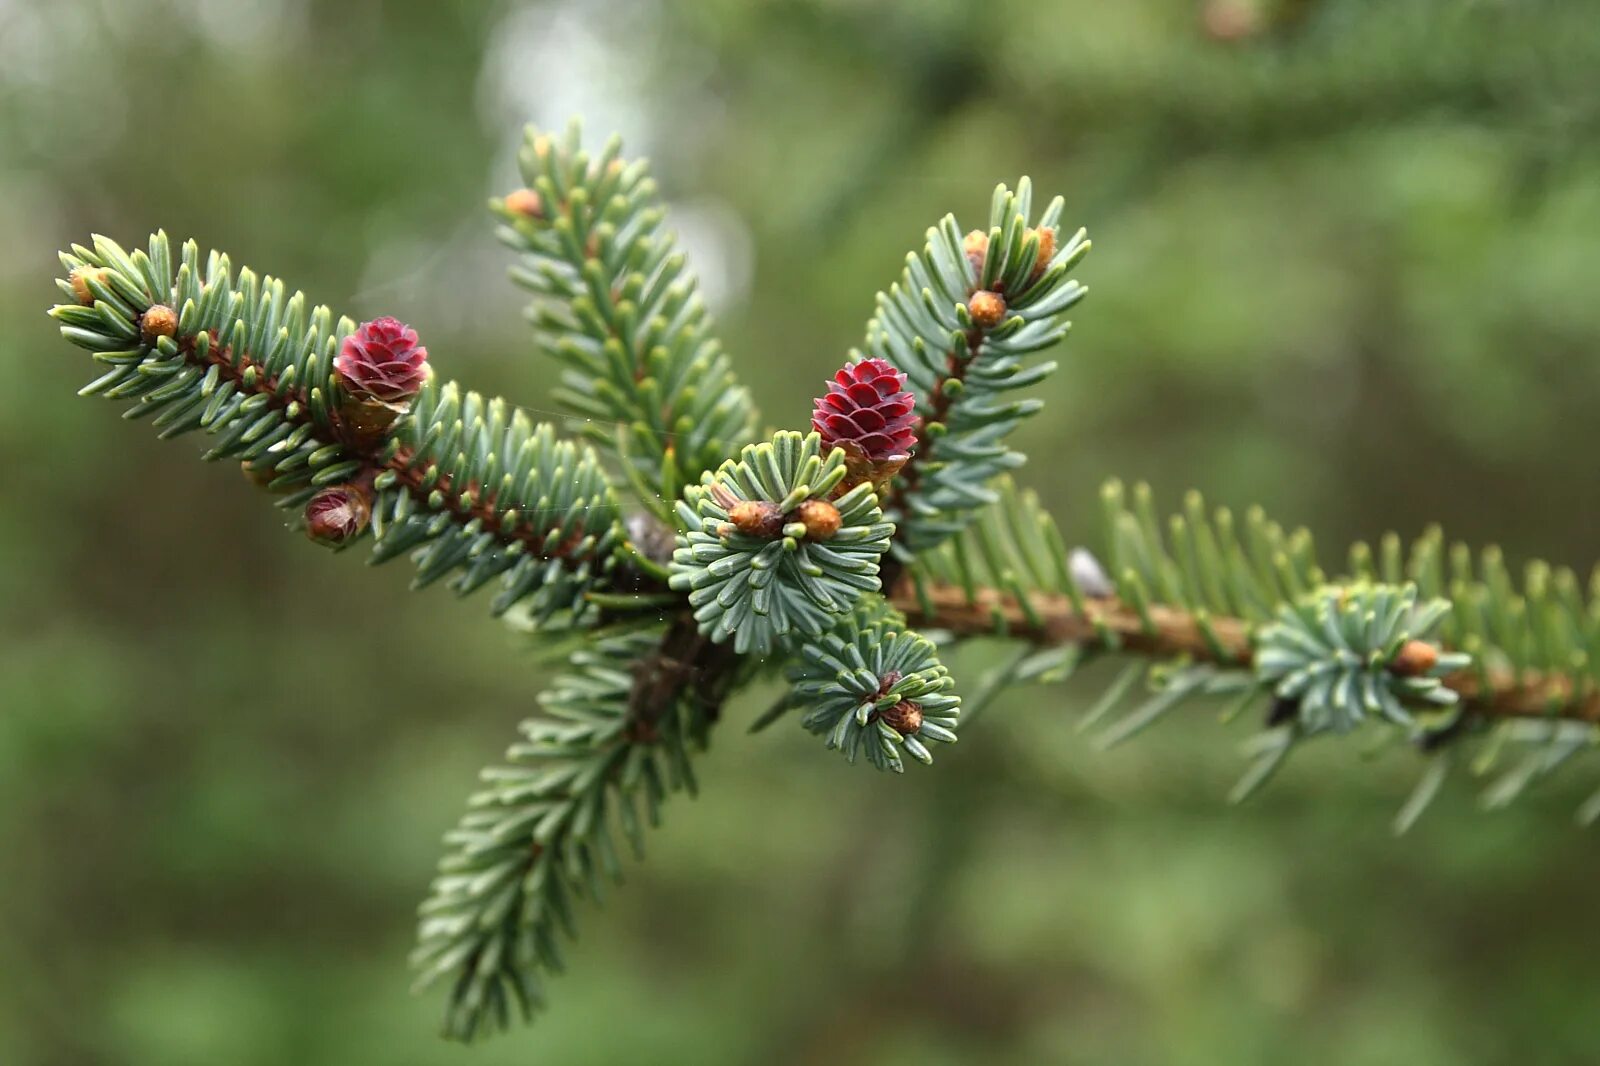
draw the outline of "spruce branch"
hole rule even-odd
[[[1253,507],[1240,519],[1190,493],[1181,512],[1161,523],[1148,487],[1109,483],[1102,494],[1104,527],[1098,549],[1107,567],[1083,548],[1070,550],[1035,496],[1002,478],[994,484],[998,501],[959,535],[918,557],[889,597],[911,623],[955,638],[1001,634],[1035,648],[985,679],[969,704],[969,718],[1006,686],[1066,680],[1086,661],[1110,652],[1134,659],[1083,719],[1082,728],[1095,727],[1132,700],[1141,676],[1149,680],[1145,696],[1099,733],[1102,748],[1122,743],[1198,696],[1227,696],[1226,721],[1259,706],[1264,729],[1246,746],[1253,762],[1231,796],[1237,802],[1255,793],[1306,739],[1354,730],[1408,743],[1429,758],[1416,790],[1394,822],[1398,832],[1413,824],[1453,767],[1487,775],[1509,758],[1517,760],[1482,793],[1485,806],[1498,807],[1600,746],[1600,577],[1585,596],[1573,572],[1533,561],[1519,584],[1510,577],[1497,548],[1475,554],[1431,528],[1406,549],[1397,535],[1385,535],[1376,551],[1361,542],[1350,548],[1345,575],[1329,575],[1305,530],[1287,531]],[[1584,824],[1600,818],[1599,794],[1577,812]],[[1478,748],[1470,760],[1451,756],[1466,744]]]
[[[688,491],[677,512],[683,530],[672,559],[670,587],[685,593],[702,632],[715,642],[731,640],[737,653],[769,654],[780,641],[820,636],[864,594],[878,590],[879,559],[887,549],[894,527],[883,521],[871,483],[861,482],[846,490],[847,465],[843,449],[833,448],[824,455],[820,435],[784,431],[765,443],[748,446]]]
[[[1320,564],[1309,532],[1282,528],[1254,507],[1239,521],[1227,507],[1209,510],[1198,493],[1188,493],[1182,511],[1161,523],[1148,486],[1136,485],[1131,495],[1115,480],[1103,488],[1101,550],[1109,575],[1082,550],[1069,551],[1055,523],[1034,495],[1002,477],[996,484],[997,501],[962,535],[919,558],[890,597],[911,621],[961,634],[1003,634],[1043,645],[1068,644],[1238,668],[1252,665],[1257,633],[1289,606],[1325,587],[1352,588],[1364,583],[1415,584],[1420,599],[1444,601],[1453,607],[1439,622],[1440,641],[1448,650],[1468,654],[1472,663],[1451,673],[1445,684],[1462,695],[1473,712],[1492,717],[1558,717],[1600,721],[1600,668],[1591,650],[1600,646],[1600,575],[1586,598],[1571,571],[1532,561],[1520,588],[1510,576],[1496,547],[1475,555],[1463,545],[1446,546],[1441,530],[1431,528],[1406,551],[1397,535],[1385,535],[1376,554],[1363,542],[1351,547],[1347,576],[1330,576]]]
[[[528,310],[538,343],[564,365],[554,398],[580,420],[585,435],[621,456],[640,501],[665,521],[679,492],[751,439],[757,417],[750,395],[734,376],[731,361],[712,335],[713,324],[683,253],[676,248],[645,161],[624,162],[616,136],[593,158],[580,148],[581,127],[574,121],[560,139],[530,127],[519,160],[526,186],[491,205],[503,221],[497,237],[519,255],[510,276],[538,297]]]
[[[216,438],[206,459],[234,459],[286,509],[309,508],[302,518],[313,538],[345,548],[372,526],[375,563],[414,552],[419,586],[450,574],[462,595],[499,576],[503,578],[492,609],[499,614],[520,601],[540,619],[562,608],[586,609],[580,594],[603,583],[619,541],[615,495],[593,452],[556,440],[552,430],[451,383],[435,387],[412,333],[404,375],[382,360],[335,368],[353,350],[366,356],[391,319],[361,327],[321,306],[308,310],[304,294],[287,295],[283,282],[242,268],[235,276],[227,256],[212,252],[202,263],[197,244],[186,242],[175,264],[164,232],[131,254],[104,236],[61,257],[69,275],[58,284],[72,302],[51,309],[65,337],[111,368],[80,391],[134,402],[124,417],[151,418],[165,439],[201,428]]]
[[[999,589],[981,586],[970,591],[954,585],[932,584],[918,590],[908,580],[890,599],[914,627],[946,630],[957,638],[1004,635],[1045,647],[1065,645],[1170,660],[1211,663],[1228,668],[1246,668],[1252,666],[1251,624],[1240,618],[1210,616],[1204,620],[1211,634],[1203,633],[1199,613],[1158,604],[1138,608],[1115,598],[1086,600],[1081,611],[1067,596],[1024,592],[1025,602]],[[1447,675],[1443,684],[1460,694],[1474,713],[1493,718],[1558,718],[1600,723],[1600,692],[1579,689],[1571,675],[1491,669],[1487,686],[1480,672],[1464,668]]]
[[[1083,287],[1065,276],[1089,246],[1081,233],[1061,241],[1059,197],[1033,222],[1029,182],[996,190],[988,229],[966,235],[946,216],[878,305],[866,339],[813,405],[813,430],[750,443],[754,416],[663,221],[642,163],[622,163],[615,140],[594,160],[581,152],[575,126],[561,143],[532,130],[522,159],[527,187],[498,202],[502,238],[522,256],[512,274],[540,297],[530,313],[541,341],[566,365],[557,397],[622,472],[646,509],[624,521],[601,454],[500,401],[434,379],[416,332],[390,318],[359,325],[189,242],[176,260],[163,233],[132,254],[102,237],[63,256],[61,333],[108,369],[83,391],[120,399],[170,437],[201,428],[214,438],[207,458],[233,458],[320,542],[344,549],[372,534],[374,562],[410,554],[419,586],[447,577],[460,594],[500,581],[492,607],[538,630],[563,619],[569,663],[452,834],[422,914],[415,960],[420,982],[450,984],[446,1032],[466,1040],[536,1009],[579,898],[597,898],[620,875],[619,840],[638,848],[667,793],[694,789],[690,750],[703,746],[725,700],[773,659],[789,689],[759,726],[789,711],[846,756],[892,772],[931,753],[1010,685],[1059,683],[1101,653],[1137,656],[1084,719],[1097,726],[1149,679],[1142,700],[1099,733],[1105,748],[1132,738],[1196,696],[1221,695],[1264,710],[1235,799],[1254,793],[1306,739],[1357,732],[1412,744],[1433,758],[1396,824],[1408,826],[1435,795],[1460,746],[1487,737],[1476,764],[1522,753],[1484,795],[1496,807],[1600,744],[1600,576],[1585,591],[1572,571],[1532,563],[1518,583],[1495,548],[1475,554],[1430,529],[1407,550],[1395,535],[1351,548],[1342,575],[1321,564],[1309,533],[1285,530],[1254,508],[1238,518],[1192,494],[1163,522],[1146,487],[1102,491],[1103,535],[1094,552],[1070,549],[1050,515],[1005,474],[1023,461],[1004,438],[1040,404],[1008,396],[1054,370],[1023,359],[1061,339]],[[943,642],[997,632],[1023,645],[960,698],[941,658]],[[1580,813],[1600,819],[1600,795]]]
[[[821,638],[802,646],[786,672],[791,689],[779,707],[801,709],[806,730],[826,737],[828,747],[841,750],[852,763],[861,754],[879,768],[903,772],[902,749],[920,762],[932,763],[928,742],[954,743],[960,699],[951,692],[955,685],[932,643],[907,627],[906,619],[877,596],[871,596]]]
[[[693,701],[679,700],[651,707],[645,720],[629,698],[634,666],[660,642],[659,626],[602,636],[572,654],[569,669],[540,698],[545,715],[522,722],[522,739],[507,751],[505,764],[487,769],[458,826],[446,838],[447,852],[420,912],[418,943],[412,957],[419,988],[447,980],[450,991],[444,1033],[461,1041],[508,1026],[515,1016],[528,1020],[544,1001],[541,975],[563,970],[561,941],[575,934],[574,904],[581,900],[601,901],[607,883],[621,881],[623,847],[642,858],[645,827],[659,824],[661,804],[671,792],[696,789],[690,758],[699,713]]]
[[[463,595],[498,577],[502,587],[491,606],[497,615],[520,603],[541,621],[563,607],[587,614],[586,594],[605,584],[620,538],[619,515],[613,491],[595,455],[586,448],[556,438],[553,426],[533,423],[523,413],[449,385],[436,391],[426,388],[386,451],[383,472],[374,479],[383,501],[376,527],[375,562],[410,551],[416,554],[418,586],[455,573],[453,587]]]
[[[898,527],[896,559],[903,564],[917,552],[934,547],[965,527],[979,508],[996,501],[988,482],[1023,463],[1024,457],[1005,445],[1004,437],[1043,406],[1037,398],[1009,399],[1007,393],[1038,383],[1057,369],[1052,361],[1025,366],[1024,357],[1055,345],[1071,327],[1064,315],[1088,290],[1066,275],[1091,247],[1082,229],[1063,241],[1058,233],[1064,202],[1057,196],[1033,222],[1031,182],[1024,177],[1014,192],[1001,184],[993,194],[988,228],[963,235],[954,217],[948,215],[928,231],[924,250],[909,254],[902,278],[879,296],[862,350],[852,351],[852,359],[880,358],[908,374],[922,422],[915,451],[889,484],[885,496]]]

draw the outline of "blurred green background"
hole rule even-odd
[[[438,1000],[405,992],[412,914],[477,768],[500,754],[542,683],[539,670],[476,601],[406,592],[403,566],[374,570],[310,547],[239,477],[71,395],[91,371],[46,320],[57,248],[97,230],[132,243],[157,226],[220,248],[359,318],[394,312],[420,329],[441,371],[540,407],[552,365],[531,349],[481,204],[512,185],[520,124],[584,113],[596,141],[612,128],[652,158],[742,368],[774,424],[797,425],[924,228],[947,209],[978,220],[994,182],[1026,172],[1096,238],[1080,274],[1093,290],[1024,443],[1036,459],[1024,472],[1076,538],[1093,536],[1097,484],[1113,473],[1310,525],[1335,564],[1348,540],[1442,521],[1451,535],[1588,569],[1597,552],[1600,358],[1600,4],[1525,0],[1165,0],[444,2],[433,0],[0,0],[0,485],[0,1063],[55,1064],[680,1063],[1531,1064],[1600,1062],[1600,852],[1569,820],[1584,773],[1488,816],[1459,781],[1407,839],[1386,831],[1417,763],[1308,749],[1248,808],[1224,808],[1242,735],[1193,714],[1112,755],[1094,756],[1070,727],[1095,680],[1002,701],[934,770],[892,779],[848,766],[794,729],[742,736],[759,698],[738,704],[702,765],[702,798],[674,801],[649,859],[586,927],[535,1028],[469,1051],[434,1040]],[[954,664],[970,680],[990,654],[979,647]]]

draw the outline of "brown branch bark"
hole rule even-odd
[[[892,501],[895,497],[914,495],[921,485],[923,464],[930,461],[938,440],[927,436],[926,429],[928,424],[946,422],[949,417],[952,400],[944,385],[949,381],[963,382],[970,367],[978,356],[986,332],[982,327],[974,326],[965,335],[966,355],[964,359],[958,348],[946,353],[947,373],[937,378],[932,393],[930,409],[920,429],[918,442],[910,457],[887,487],[885,502]]]
[[[1122,651],[1158,657],[1187,656],[1195,661],[1247,668],[1253,655],[1248,625],[1239,618],[1213,617],[1208,620],[1223,656],[1219,657],[1189,611],[1152,605],[1148,627],[1135,608],[1116,599],[1088,600],[1082,613],[1064,596],[1039,595],[1030,597],[1031,616],[1015,598],[982,588],[971,598],[958,586],[933,585],[927,591],[928,610],[908,582],[900,582],[890,600],[913,625],[936,627],[967,636],[995,633],[1000,623],[1008,635],[1043,645],[1078,644],[1104,646],[1109,631]],[[1444,678],[1445,684],[1460,694],[1474,713],[1490,717],[1561,718],[1600,723],[1600,693],[1582,690],[1569,675],[1491,671],[1486,687],[1476,672],[1462,671]]]
[[[503,543],[523,542],[530,554],[542,559],[569,558],[573,546],[581,541],[584,534],[581,529],[548,551],[543,550],[544,536],[525,519],[509,524],[503,523],[495,496],[482,497],[481,487],[474,483],[459,489],[448,475],[429,480],[414,466],[415,454],[402,446],[386,462],[379,459],[389,435],[390,425],[362,425],[337,409],[331,413],[331,443],[340,443],[351,458],[363,461],[364,469],[353,478],[370,478],[381,470],[394,471],[398,482],[417,502],[425,504],[434,491],[440,492],[448,502],[446,509],[461,526],[477,519],[483,529],[494,534]],[[200,365],[215,365],[222,377],[234,383],[240,391],[268,396],[271,404],[293,422],[310,422],[310,405],[303,389],[296,387],[281,389],[279,379],[266,373],[247,351],[236,355],[235,348],[219,345],[216,330],[209,331],[211,342],[202,363],[195,335],[178,337],[178,344],[186,359]]]

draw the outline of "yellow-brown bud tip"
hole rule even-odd
[[[794,518],[805,526],[807,539],[813,541],[825,541],[831,539],[840,529],[842,522],[840,514],[834,505],[823,500],[813,499],[802,502],[794,511]]]
[[[173,337],[177,331],[178,321],[177,314],[172,308],[162,304],[154,304],[145,311],[141,319],[141,329],[145,337],[150,340],[163,337]]]
[[[989,238],[986,232],[976,229],[967,233],[963,240],[963,251],[971,264],[975,274],[981,275],[989,244]]]
[[[1389,664],[1390,672],[1407,677],[1419,677],[1427,674],[1437,665],[1439,657],[1438,649],[1430,643],[1419,640],[1409,640],[1403,644]]]
[[[1257,35],[1262,29],[1262,18],[1253,5],[1241,0],[1208,0],[1201,12],[1201,25],[1206,36],[1215,41],[1226,44],[1241,42]]]
[[[775,539],[781,535],[784,522],[784,515],[775,504],[768,501],[742,501],[729,508],[729,521],[738,531],[750,536],[765,539]]]
[[[88,284],[91,279],[103,284],[106,276],[105,268],[95,268],[81,267],[73,270],[69,276],[69,282],[75,298],[82,306],[92,306],[95,301],[95,297]]]
[[[1053,228],[1045,227],[1036,231],[1039,243],[1035,263],[1030,275],[1030,280],[1036,279],[1045,273],[1056,251],[1057,233]]]
[[[271,470],[258,469],[249,461],[243,461],[240,465],[241,471],[246,479],[259,488],[265,489],[276,476]]]
[[[968,303],[968,309],[975,324],[984,329],[991,329],[997,326],[1004,320],[1007,308],[1004,298],[997,293],[986,290],[981,290],[973,294]]]
[[[542,219],[544,215],[542,199],[533,189],[522,188],[513,191],[504,198],[505,209],[512,214],[531,219]]]

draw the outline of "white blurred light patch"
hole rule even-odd
[[[194,9],[194,24],[202,36],[232,52],[270,53],[280,51],[305,36],[307,23],[306,0],[186,0]]]
[[[642,0],[608,6],[605,17],[597,17],[594,6],[581,2],[538,4],[512,9],[491,34],[479,82],[479,108],[490,129],[515,129],[530,121],[547,128],[563,128],[571,115],[584,117],[589,147],[598,147],[611,132],[621,133],[633,152],[649,154],[654,128],[646,109],[649,96],[634,49],[653,37],[652,28],[660,16],[656,4]],[[625,10],[626,26],[616,17]]]
[[[714,313],[739,304],[749,291],[754,271],[754,243],[749,229],[739,215],[720,200],[700,200],[668,204],[668,226],[676,232],[679,244],[700,279],[700,290],[708,306]]]
[[[669,141],[681,151],[684,139],[695,140],[723,113],[719,102],[701,89],[710,79],[710,57],[673,69],[686,83],[669,82],[669,72],[647,62],[648,52],[663,31],[664,11],[658,0],[625,0],[600,6],[578,0],[515,6],[493,30],[478,83],[480,115],[491,133],[505,144],[492,170],[489,195],[500,195],[519,182],[516,160],[522,126],[529,121],[551,131],[562,131],[572,116],[583,118],[585,148],[597,151],[614,132],[622,135],[628,157],[649,156]],[[736,212],[720,201],[702,199],[669,205],[669,223],[700,279],[702,295],[713,312],[737,304],[748,294],[754,271],[754,245],[749,228]]]

